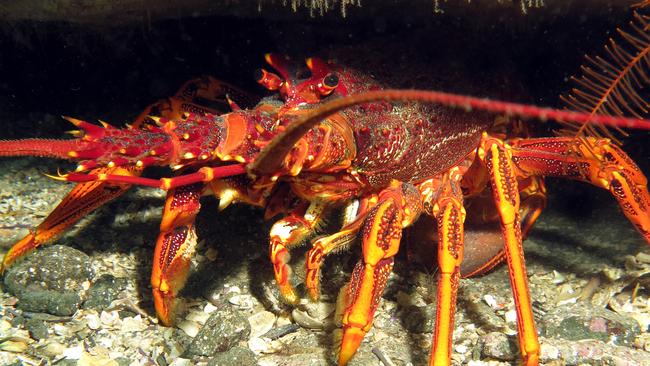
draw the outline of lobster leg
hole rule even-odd
[[[538,364],[540,348],[533,316],[527,278],[522,242],[519,190],[510,146],[484,133],[479,148],[479,158],[485,162],[489,172],[494,199],[500,216],[502,233],[504,241],[509,273],[517,315],[517,325],[519,337],[520,349],[525,365],[533,366]]]
[[[342,292],[339,299],[337,312],[342,312],[342,323],[340,351],[338,361],[339,365],[345,365],[355,353],[365,335],[372,325],[372,321],[393,266],[394,256],[398,251],[403,228],[411,224],[418,216],[421,211],[420,193],[412,186],[397,182],[393,182],[390,186],[380,193],[377,205],[371,209],[362,226],[362,247],[363,259],[355,266],[350,282]]]
[[[281,295],[284,301],[290,304],[297,304],[300,299],[290,282],[291,270],[288,264],[290,257],[289,250],[304,242],[307,237],[316,230],[318,225],[322,222],[323,216],[325,212],[325,206],[318,201],[314,201],[305,209],[306,203],[292,211],[290,215],[276,222],[271,229],[270,234],[270,244],[269,248],[271,261],[274,267],[274,272],[277,284]]]
[[[246,105],[253,105],[257,99],[250,94],[243,91],[229,84],[209,76],[203,76],[188,81],[179,89],[173,97],[161,100],[148,106],[135,120],[132,126],[137,129],[144,123],[147,118],[152,115],[164,117],[168,119],[180,119],[184,113],[215,114],[229,110],[229,102],[228,98],[231,97],[237,102]],[[210,107],[204,106],[209,103]]]
[[[163,324],[167,326],[174,324],[175,318],[176,296],[183,287],[189,274],[190,262],[196,250],[197,238],[194,222],[200,207],[199,199],[205,189],[205,185],[201,183],[179,187],[168,192],[164,208],[160,231],[154,252],[153,268],[151,276],[151,282],[156,313]]]
[[[513,155],[514,161],[521,175],[540,175],[566,177],[584,181],[610,191],[617,200],[627,218],[632,222],[648,243],[650,243],[650,197],[647,187],[647,179],[633,161],[620,149],[614,145],[608,139],[559,137],[514,141],[513,146]]]
[[[525,239],[543,210],[546,206],[547,199],[546,194],[546,190],[543,178],[536,176],[532,176],[524,179],[518,179],[518,183],[520,196],[520,211],[522,238]],[[488,272],[505,259],[505,250],[500,250],[479,266],[466,273],[462,271],[461,276],[465,278],[471,277],[483,274]]]
[[[129,189],[130,185],[120,184],[111,184],[104,182],[95,181],[77,184],[48,216],[36,229],[12,246],[5,256],[0,267],[0,273],[17,260],[38,247],[48,243],[55,239],[71,226],[89,213],[111,200],[121,195]],[[91,171],[96,174],[107,173],[113,173],[131,176],[140,175],[141,169],[107,168],[99,168]]]
[[[427,195],[426,181],[418,188],[425,193],[425,201],[430,203],[424,207],[431,207],[431,214],[436,217],[438,225],[438,262],[439,266],[436,319],[434,337],[432,345],[432,350],[429,361],[429,365],[450,365],[451,351],[457,293],[460,277],[460,266],[463,258],[464,240],[464,223],[466,214],[463,204],[463,194],[460,185],[461,173],[459,168],[453,168],[443,178],[440,189],[433,195]]]
[[[520,205],[520,214],[522,219],[521,224],[523,238],[527,237],[534,224],[539,217],[546,206],[547,200],[546,189],[543,177],[533,176],[526,179],[519,179],[518,182],[521,203]]]
[[[306,275],[305,284],[310,298],[315,301],[320,297],[320,269],[325,257],[330,253],[337,250],[342,250],[348,247],[357,236],[358,232],[361,228],[368,213],[368,200],[364,199],[360,206],[363,206],[355,219],[343,226],[339,232],[319,239],[314,242],[312,247],[308,252],[306,256]]]

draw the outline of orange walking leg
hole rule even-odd
[[[66,231],[70,227],[95,209],[121,195],[129,189],[131,185],[123,184],[114,184],[96,181],[77,184],[48,216],[45,220],[41,223],[31,232],[11,247],[5,256],[0,267],[0,273],[17,260],[38,247],[51,242]],[[118,174],[132,176],[138,176],[141,170],[133,168],[129,169],[121,168],[98,168],[91,171],[92,174]]]
[[[292,271],[288,264],[290,259],[289,250],[303,243],[308,236],[314,232],[321,221],[325,212],[325,206],[316,201],[310,203],[306,209],[304,204],[297,208],[288,216],[276,222],[271,229],[270,234],[270,244],[269,248],[271,261],[274,267],[274,272],[277,284],[281,295],[284,301],[290,304],[297,304],[300,299],[290,281]]]
[[[463,206],[463,194],[460,185],[461,176],[459,168],[454,168],[443,176],[435,196],[425,197],[425,201],[432,204],[424,206],[432,207],[430,214],[436,217],[438,229],[438,261],[439,269],[437,291],[437,304],[435,330],[432,345],[432,349],[429,360],[429,365],[451,365],[451,358],[452,336],[453,332],[457,293],[460,277],[460,266],[463,258],[465,210]],[[428,183],[426,182],[420,187],[420,191],[427,191],[424,187]]]
[[[538,364],[540,348],[532,311],[522,244],[521,219],[519,210],[520,206],[519,192],[515,169],[513,165],[511,148],[500,140],[492,138],[484,134],[479,147],[479,157],[485,162],[489,172],[494,199],[500,216],[502,233],[504,240],[509,273],[517,314],[517,322],[520,350],[525,365],[533,366]]]
[[[378,204],[372,208],[364,222],[361,233],[363,259],[356,264],[350,282],[344,290],[338,304],[338,312],[342,314],[341,344],[338,361],[338,365],[345,365],[355,353],[364,337],[372,325],[372,321],[393,266],[394,256],[398,251],[403,228],[411,224],[418,216],[421,211],[421,204],[420,195],[415,187],[397,182],[393,182],[390,187],[380,192]]]
[[[198,183],[191,185],[179,187],[169,191],[166,200],[159,234],[154,252],[153,267],[151,277],[151,282],[156,313],[163,324],[167,326],[173,325],[175,320],[177,300],[177,294],[183,288],[188,277],[191,259],[196,250],[197,238],[194,223],[197,214],[200,208],[199,200],[205,188],[204,184]]]
[[[308,252],[306,256],[306,274],[305,283],[310,299],[316,301],[320,296],[320,270],[325,257],[333,251],[343,250],[349,247],[356,238],[368,213],[370,207],[374,207],[376,203],[377,197],[373,196],[372,198],[360,200],[358,210],[354,219],[342,227],[339,232],[319,239],[314,242],[312,247]]]

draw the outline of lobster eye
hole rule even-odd
[[[337,75],[332,72],[324,77],[322,81],[318,85],[318,91],[322,96],[326,96],[330,94],[334,91],[338,85],[339,79]]]
[[[337,75],[333,73],[329,73],[323,80],[323,85],[331,89],[335,89],[338,85],[339,81],[339,79]]]

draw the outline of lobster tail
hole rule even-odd
[[[0,140],[0,156],[31,156],[68,159],[72,157],[68,153],[79,148],[79,140],[66,140],[44,139],[24,139],[20,140]]]

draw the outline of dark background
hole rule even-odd
[[[255,93],[263,94],[263,90],[253,82],[253,70],[264,65],[263,53],[274,52],[290,55],[296,59],[317,55],[344,60],[356,67],[389,76],[391,86],[424,88],[458,92],[561,108],[558,95],[574,87],[568,77],[578,74],[585,54],[603,54],[605,42],[632,19],[632,10],[624,6],[556,8],[551,5],[522,14],[518,5],[482,11],[480,3],[441,4],[447,7],[444,14],[436,14],[429,8],[416,7],[409,9],[407,3],[387,2],[388,6],[348,7],[345,19],[337,9],[314,17],[304,7],[295,12],[281,6],[265,6],[261,12],[245,12],[243,16],[230,15],[188,16],[155,19],[83,23],[56,21],[11,20],[0,24],[0,138],[57,137],[71,127],[59,115],[69,115],[90,120],[101,119],[119,126],[129,121],[150,103],[173,94],[184,81],[203,74],[209,74]],[[624,147],[648,173],[648,132],[633,131]],[[554,125],[530,121],[541,134],[549,134]]]

